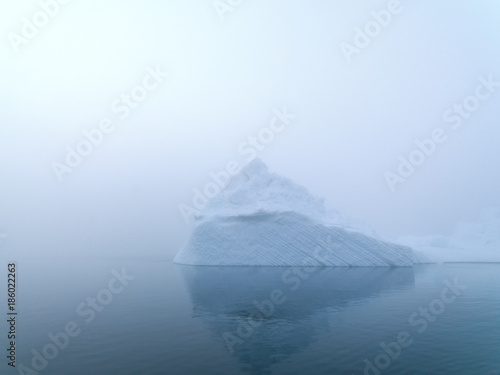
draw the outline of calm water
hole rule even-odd
[[[35,361],[34,365],[45,367],[39,374],[176,374],[475,374],[500,374],[500,264],[454,264],[418,266],[413,269],[353,268],[313,268],[309,269],[241,267],[230,268],[178,266],[166,261],[76,261],[72,262],[28,261],[18,263],[18,349],[17,364],[32,368],[33,353],[44,353],[53,359]],[[67,342],[59,334],[69,322],[78,334]],[[113,269],[121,273],[123,268],[132,280],[111,282]],[[59,337],[64,348],[54,352],[49,333]],[[4,358],[0,374],[19,373],[7,366]],[[95,307],[90,307],[87,298],[96,298]],[[3,353],[7,344],[6,335],[2,335]],[[6,324],[3,318],[2,332],[6,332]]]

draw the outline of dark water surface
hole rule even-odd
[[[31,261],[18,262],[17,370],[10,368],[4,355],[0,374],[25,374],[35,367],[36,373],[58,375],[79,374],[264,374],[500,374],[500,264],[462,264],[424,265],[413,268],[316,268],[246,267],[198,267],[182,266],[160,261]],[[3,351],[7,348],[7,336],[2,335]],[[1,332],[7,332],[5,318]]]

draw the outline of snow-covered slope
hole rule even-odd
[[[408,236],[402,237],[396,242],[406,245],[411,246],[419,252],[424,254],[430,261],[439,262],[500,262],[500,209],[496,208],[488,208],[481,212],[479,223],[459,223],[451,236]]]
[[[346,218],[335,211],[326,211],[322,199],[313,196],[304,188],[295,184],[290,180],[269,172],[266,165],[256,158],[246,166],[237,176],[233,177],[226,188],[209,202],[201,213],[196,216],[193,232],[190,238],[174,259],[176,263],[196,265],[257,265],[280,266],[322,265],[333,266],[413,266],[413,252],[411,248],[383,241],[375,237],[372,231],[354,220]]]

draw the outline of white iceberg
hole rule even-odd
[[[239,174],[231,179],[226,188],[208,202],[203,211],[196,216],[193,231],[188,241],[181,249],[174,259],[175,263],[192,265],[245,266],[381,266],[412,266],[414,262],[414,254],[410,247],[383,241],[371,230],[357,221],[344,217],[336,211],[326,211],[323,200],[312,195],[304,188],[287,179],[268,171],[267,167],[260,159],[255,159],[244,167]]]
[[[397,242],[412,247],[425,255],[428,260],[435,262],[500,262],[500,208],[489,208],[483,210],[480,215],[480,221],[477,223],[458,223],[453,234],[449,236],[438,235],[430,236],[405,236],[398,239]]]

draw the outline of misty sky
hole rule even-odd
[[[385,26],[374,26],[374,14],[387,9],[391,1],[241,1],[219,1],[188,1],[74,0],[54,8],[54,2],[42,0],[53,16],[45,16],[38,1],[2,1],[0,18],[0,232],[8,235],[1,245],[12,254],[72,256],[86,254],[109,256],[122,255],[172,258],[188,236],[191,227],[182,219],[178,204],[191,205],[194,188],[202,189],[211,179],[209,173],[223,170],[229,161],[247,162],[240,145],[269,125],[275,110],[285,108],[296,117],[257,153],[270,169],[308,188],[311,193],[324,197],[327,206],[365,221],[383,235],[393,237],[409,234],[450,234],[458,221],[477,221],[482,207],[499,206],[500,114],[500,64],[500,4],[496,1],[402,1]],[[406,160],[417,147],[414,140],[428,138],[441,128],[445,137],[414,171],[391,191],[385,173],[397,173],[401,155]],[[109,132],[60,182],[53,163],[65,164],[69,148],[75,150],[85,135],[107,122]],[[366,26],[373,35],[362,49],[355,46],[355,38]],[[463,118],[451,120],[456,103],[465,108]],[[346,56],[346,44],[357,50]]]

